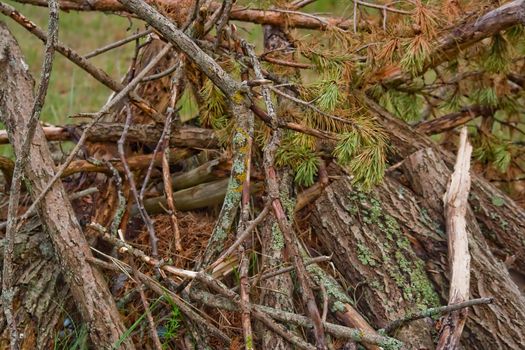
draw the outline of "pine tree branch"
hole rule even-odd
[[[429,69],[437,66],[446,61],[454,58],[463,50],[476,43],[501,31],[505,30],[515,25],[525,23],[525,0],[514,0],[488,12],[481,16],[468,21],[462,20],[451,30],[446,34],[436,39],[432,46],[432,50],[427,56],[422,70],[417,75],[421,74]],[[402,71],[400,67],[390,70],[387,76],[382,76],[380,81],[383,85],[394,86],[400,85],[411,80],[411,76]]]

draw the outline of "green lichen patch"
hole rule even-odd
[[[277,223],[272,224],[272,246],[274,250],[280,250],[284,248],[285,244],[284,237]]]
[[[371,193],[366,194],[356,191],[349,196],[352,208],[358,208],[358,212],[353,215],[370,228],[366,231],[375,232],[379,231],[386,239],[372,242],[374,244],[368,244],[362,240],[356,243],[356,252],[358,260],[364,265],[380,268],[394,281],[405,300],[419,309],[439,305],[439,298],[426,274],[423,263],[412,250],[410,242],[395,218],[387,213],[382,206],[380,200]],[[434,225],[427,212],[422,212],[421,216]],[[373,247],[377,247],[377,252],[372,251]],[[373,287],[379,290],[378,286]]]
[[[492,204],[497,207],[500,207],[504,205],[505,203],[505,199],[503,197],[497,196],[493,196],[491,199]]]

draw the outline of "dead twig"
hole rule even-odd
[[[264,208],[254,220],[250,222],[242,232],[237,237],[236,241],[223,253],[221,255],[216,261],[209,265],[208,269],[212,270],[220,264],[231,254],[236,250],[238,246],[242,244],[244,240],[248,237],[258,224],[260,224],[264,218],[265,218],[269,211],[269,207],[265,206]]]
[[[85,55],[84,56],[85,59],[89,59],[116,48],[147,35],[152,33],[153,32],[152,28],[144,31],[135,34],[123,39],[107,45],[103,47],[97,49]]]
[[[195,308],[190,305],[178,295],[163,286],[151,277],[139,271],[135,271],[140,281],[153,291],[160,296],[168,296],[178,308],[180,308],[181,312],[189,318],[198,324],[201,325],[213,335],[229,344],[231,343],[231,339],[225,334],[209,322],[203,317],[197,313]],[[96,258],[90,258],[89,260],[91,263],[106,269],[114,271],[122,271],[124,268],[127,273],[131,273],[133,272],[132,268],[123,262],[112,257],[105,255],[113,264],[101,260]]]
[[[292,228],[287,218],[282,204],[280,198],[278,185],[275,168],[275,155],[281,141],[281,132],[278,127],[277,122],[277,118],[271,97],[267,85],[262,85],[261,90],[268,113],[271,119],[272,133],[271,138],[264,151],[263,160],[266,178],[267,188],[274,214],[285,240],[289,255],[293,262],[302,291],[302,298],[314,325],[314,332],[318,349],[326,349],[324,332],[320,314],[312,291],[309,283],[306,270],[304,264],[293,239],[294,233]],[[260,63],[253,49],[249,44],[244,46],[252,62],[256,78],[263,79],[264,77],[261,70]]]
[[[487,298],[482,298],[474,299],[464,302],[450,305],[427,309],[404,317],[395,321],[391,322],[388,326],[383,329],[386,334],[390,334],[398,328],[403,325],[412,321],[428,317],[432,317],[445,314],[465,308],[483,304],[490,304],[494,302],[494,298],[489,297]]]
[[[465,216],[468,208],[468,196],[470,188],[470,162],[472,147],[468,141],[467,127],[463,127],[461,131],[457,158],[448,188],[443,199],[445,208],[446,229],[448,238],[448,248],[449,264],[451,272],[449,299],[449,305],[464,302],[469,299],[470,265],[470,258]],[[437,349],[454,349],[458,347],[462,331],[467,319],[468,309],[464,308],[452,312],[443,320]]]
[[[127,115],[125,127],[121,137],[118,142],[118,152],[125,171],[126,176],[135,200],[139,212],[146,226],[149,236],[153,256],[157,258],[158,254],[157,244],[158,240],[156,236],[152,221],[144,207],[143,203],[140,197],[135,183],[133,174],[131,172],[127,162],[124,147],[126,138],[127,130],[132,121],[132,116],[131,109],[127,103],[126,108]],[[163,57],[171,48],[166,49],[166,47],[157,55]]]
[[[154,345],[157,350],[162,350],[163,348],[159,338],[155,322],[151,313],[150,307],[143,289],[142,282],[139,275],[138,271],[134,266],[133,273],[137,281],[137,287],[144,309],[148,323],[152,340]]]

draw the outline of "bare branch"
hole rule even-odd
[[[443,199],[445,206],[446,229],[448,238],[449,267],[451,271],[449,301],[449,305],[465,302],[469,299],[470,277],[470,255],[468,245],[468,237],[466,229],[466,220],[465,216],[468,208],[468,198],[470,187],[470,162],[472,147],[468,141],[467,127],[463,127],[461,131],[457,158],[453,173],[446,193]],[[459,345],[460,338],[468,315],[468,309],[462,309],[453,312],[443,320],[437,349],[456,349]]]

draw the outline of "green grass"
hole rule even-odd
[[[104,104],[111,91],[75,65],[57,53],[54,63],[49,90],[42,116],[43,121],[53,124],[59,124],[66,123],[69,115],[81,112],[95,112]],[[131,35],[136,28],[143,28],[139,22],[134,21],[130,31],[130,23],[127,19],[118,16],[95,13],[60,12],[59,35],[59,40],[83,55],[99,47]],[[10,29],[17,39],[22,49],[34,78],[38,81],[41,67],[44,47],[43,43],[16,23],[4,17]],[[134,43],[126,45],[91,59],[91,62],[108,73],[112,77],[119,80],[126,72],[134,50]],[[43,29],[47,31],[47,9],[9,2],[16,8]]]

